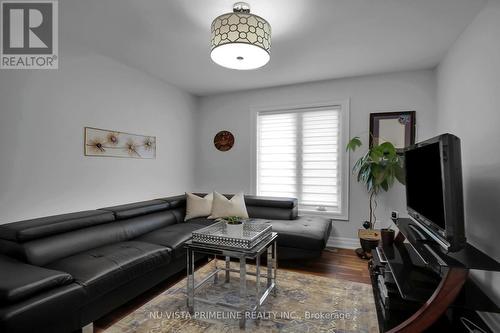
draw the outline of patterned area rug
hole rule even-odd
[[[283,270],[278,270],[278,291],[276,296],[269,296],[259,313],[247,313],[246,330],[240,330],[236,313],[220,307],[196,302],[194,316],[187,313],[185,288],[186,278],[107,329],[105,333],[153,333],[176,332],[202,333],[245,332],[329,332],[333,333],[362,332],[379,332],[371,285],[299,273]],[[196,291],[196,295],[237,305],[239,299],[238,295],[239,279],[237,273],[231,273],[231,283],[225,283],[222,271],[215,286],[212,280]],[[250,276],[247,281],[248,301],[254,300],[255,278]],[[199,281],[214,268],[209,263],[196,271],[196,281]],[[248,265],[247,271],[254,271],[254,266]],[[260,279],[263,284],[265,279]]]

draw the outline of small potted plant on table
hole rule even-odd
[[[225,222],[226,224],[227,232],[228,236],[233,237],[242,237],[243,235],[243,220],[241,217],[235,216],[228,216],[230,217],[225,217],[220,219],[220,220]]]
[[[353,172],[357,177],[357,181],[365,185],[369,196],[369,219],[363,223],[363,227],[367,230],[360,229],[358,234],[360,238],[361,249],[357,249],[356,252],[361,258],[368,258],[371,250],[377,246],[380,238],[380,233],[373,229],[376,222],[376,217],[375,213],[377,205],[377,195],[382,191],[387,192],[392,186],[396,180],[404,185],[404,180],[403,157],[398,154],[396,149],[392,143],[388,142],[378,144],[373,144],[362,157],[357,160],[353,167]],[[346,150],[354,151],[363,144],[359,137],[354,137],[348,142]],[[394,232],[391,228],[390,231],[384,231],[384,233]]]

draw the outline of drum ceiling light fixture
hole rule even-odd
[[[248,3],[242,2],[236,2],[233,7],[233,12],[221,15],[214,19],[211,26],[211,57],[214,62],[221,66],[232,69],[243,70],[257,69],[267,64],[270,59],[271,33],[271,26],[266,20],[259,16],[250,13],[250,7]]]

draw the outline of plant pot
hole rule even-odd
[[[382,243],[384,246],[391,247],[393,244],[395,235],[395,231],[392,229],[381,229],[381,237]]]
[[[236,224],[232,224],[226,223],[226,226],[227,234],[229,237],[238,238],[242,238],[243,234],[243,223]]]
[[[365,253],[371,253],[372,249],[374,249],[378,246],[379,242],[379,240],[377,239],[368,239],[360,238],[360,243],[361,247]]]

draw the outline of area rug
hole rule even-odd
[[[333,333],[362,332],[379,332],[371,285],[331,278],[322,277],[283,270],[278,270],[278,290],[276,296],[269,296],[266,302],[258,313],[248,313],[245,330],[239,330],[238,319],[234,312],[220,307],[199,302],[195,303],[195,313],[190,316],[186,306],[186,278],[107,329],[106,333],[158,333],[173,332],[206,333],[255,332],[329,332]],[[237,305],[239,300],[238,293],[239,279],[237,274],[231,273],[231,283],[225,283],[222,271],[218,283],[209,282],[196,291],[196,295],[202,297]],[[250,276],[247,280],[248,301],[254,300],[255,278]],[[208,264],[196,271],[196,280],[199,281],[213,269],[212,265]],[[247,271],[254,271],[256,267],[248,265]]]

